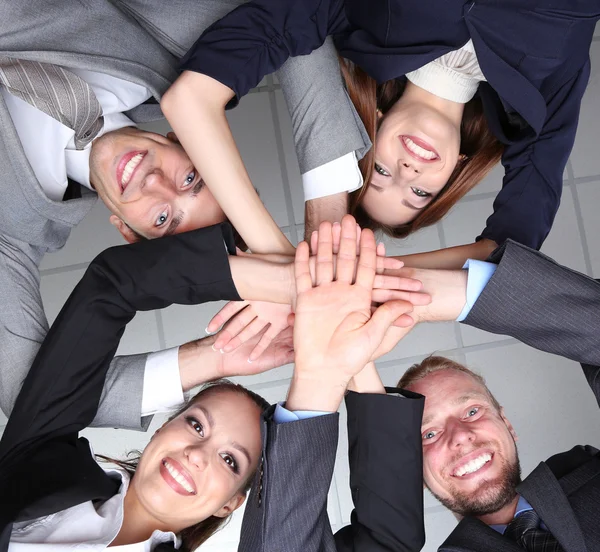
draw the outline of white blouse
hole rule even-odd
[[[129,474],[124,470],[117,468],[105,470],[110,477],[121,481],[119,492],[107,501],[95,505],[90,501],[47,516],[24,522],[14,522],[8,552],[28,552],[35,549],[46,552],[64,552],[82,548],[90,552],[99,552],[105,550],[118,534],[123,524],[123,506],[130,479]],[[116,552],[151,552],[159,543],[172,542],[177,549],[181,545],[180,539],[173,532],[164,532],[156,530],[147,541],[128,545],[110,547]]]
[[[407,79],[416,85],[439,97],[459,103],[467,103],[475,94],[481,81],[487,81],[481,70],[472,41],[470,40],[462,48],[448,53],[420,68],[406,74]]]

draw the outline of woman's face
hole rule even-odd
[[[413,101],[403,101],[402,97],[382,119],[376,136],[375,159],[375,168],[368,187],[363,198],[362,206],[370,217],[380,223],[391,226],[405,224],[413,220],[424,207],[431,202],[444,187],[455,168],[459,158],[460,138],[460,124],[445,116],[442,110],[436,109],[426,104]]]
[[[226,517],[244,502],[243,486],[257,467],[261,451],[260,417],[261,412],[258,406],[245,396],[226,390],[214,390],[201,397],[183,413],[163,426],[153,437],[143,453],[132,484],[137,500],[144,510],[162,526],[176,532],[193,525],[211,516]]]

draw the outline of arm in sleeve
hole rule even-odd
[[[294,141],[305,192],[305,200],[314,199],[322,196],[358,188],[363,183],[357,165],[357,160],[362,158],[371,146],[366,130],[347,93],[340,70],[337,52],[329,36],[323,45],[308,55],[292,57],[286,61],[278,71],[277,75],[291,118]],[[339,184],[330,184],[331,177],[336,178],[336,173],[324,175],[327,192],[323,193],[315,183],[318,178],[318,168],[343,157],[349,157]]]
[[[38,353],[24,382],[0,444],[0,464],[15,462],[34,446],[41,446],[46,440],[71,436],[90,424],[96,414],[106,374],[126,325],[139,310],[152,310],[174,304],[195,304],[216,300],[240,300],[231,276],[227,252],[223,244],[224,230],[222,224],[175,236],[106,250],[93,261],[56,319]]]
[[[355,508],[351,517],[351,524],[336,533],[335,538],[338,552],[404,552],[421,550],[425,541],[423,504],[421,423],[424,405],[424,396],[403,390],[386,388],[388,395],[349,393],[346,397],[348,425],[350,472],[350,484]],[[402,397],[393,396],[389,393],[401,393]]]
[[[3,307],[0,311],[0,407],[6,416],[10,416],[22,385],[48,331],[48,324],[41,297],[39,266],[45,251],[4,234],[0,239],[0,287],[2,291]],[[105,427],[114,427],[138,430],[146,430],[151,420],[150,415],[142,418],[141,407],[142,388],[145,378],[146,354],[114,357],[107,374],[96,416],[90,425]]]
[[[343,2],[339,0],[308,0],[299,2],[294,0],[253,0],[240,6],[209,27],[195,43],[182,60],[181,69],[205,74],[231,89],[236,96],[227,104],[229,108],[236,106],[240,98],[259,83],[265,75],[272,73],[281,67],[288,58],[308,54],[322,45],[326,37],[341,27],[345,22]]]
[[[335,413],[302,420],[278,424],[273,419],[274,407],[264,415],[262,429],[263,449],[261,462],[245,510],[238,552],[271,552],[279,549],[288,552],[323,552],[334,549],[333,537],[326,509],[327,497],[333,474],[338,438],[339,415]]]
[[[490,260],[498,263],[498,267],[465,319],[465,323],[492,333],[509,335],[535,348],[594,366],[600,366],[600,348],[597,343],[600,332],[600,284],[591,278],[560,265],[545,255],[514,242],[508,242],[493,254]]]
[[[572,78],[558,89],[547,104],[547,118],[538,138],[526,145],[516,144],[507,146],[502,158],[505,174],[502,188],[494,202],[494,213],[487,219],[486,227],[478,239],[485,238],[495,241],[499,246],[509,238],[534,249],[539,249],[550,231],[559,205],[562,192],[564,170],[574,143],[579,115],[581,100],[589,78],[590,66],[589,62]]]

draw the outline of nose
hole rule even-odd
[[[401,176],[404,181],[411,182],[418,178],[420,173],[420,170],[415,164],[408,160],[400,159],[398,162],[398,172]]]
[[[203,446],[197,445],[193,445],[195,446],[190,446],[185,450],[185,454],[189,462],[191,467],[200,471],[205,471],[209,464],[209,460],[207,452]]]
[[[450,446],[453,448],[457,448],[464,445],[474,442],[476,438],[476,434],[474,433],[469,425],[456,420],[449,429],[451,433],[450,440]]]
[[[166,191],[173,186],[169,186],[169,182],[162,171],[158,169],[154,169],[154,170],[148,173],[143,180],[141,188],[144,193],[162,191]]]

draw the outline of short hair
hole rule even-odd
[[[491,402],[495,409],[500,413],[501,405],[488,388],[483,377],[465,366],[448,358],[440,356],[430,355],[421,362],[412,365],[399,380],[397,387],[402,388],[408,388],[413,384],[431,374],[444,370],[452,370],[464,373],[472,378],[483,387]]]

